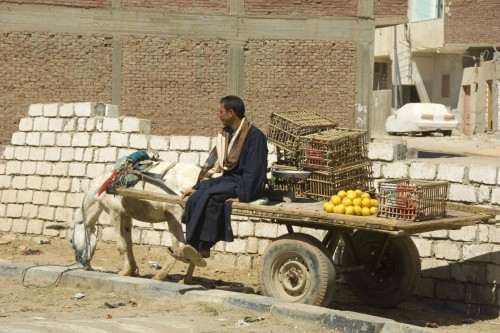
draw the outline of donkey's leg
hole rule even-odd
[[[172,244],[173,247],[179,247],[180,243],[185,244],[185,240],[184,233],[182,229],[181,218],[182,220],[183,208],[179,205],[164,205],[164,213],[165,219],[168,225],[169,233],[171,234]]]
[[[117,247],[120,254],[123,260],[123,269],[117,274],[125,276],[138,276],[138,267],[133,253],[132,240],[132,218],[126,214],[115,212],[111,212],[111,222],[113,226],[115,233],[117,237]]]

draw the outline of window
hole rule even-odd
[[[442,97],[450,97],[450,75],[448,74],[443,74],[442,77]]]
[[[426,20],[442,18],[443,10],[443,0],[411,0],[410,5],[410,21],[414,22]]]

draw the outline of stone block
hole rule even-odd
[[[49,118],[43,117],[37,117],[33,119],[33,131],[38,131],[43,132],[48,131],[48,128]]]
[[[43,191],[34,191],[33,196],[33,204],[43,205],[47,205],[48,202],[49,192]]]
[[[43,229],[44,225],[43,226],[43,221],[36,219],[30,219],[29,221],[28,219],[26,233],[29,234],[41,235],[43,233]]]
[[[42,190],[47,191],[53,191],[57,190],[58,182],[58,178],[54,177],[44,177],[42,181]]]
[[[43,104],[32,104],[29,106],[28,113],[30,117],[38,117],[43,116]]]
[[[76,131],[77,127],[77,118],[69,118],[71,119],[67,119],[64,124],[63,131],[68,132],[72,132]]]
[[[192,136],[190,139],[190,150],[199,151],[208,151],[210,148],[210,144],[211,138],[207,137],[199,136]]]
[[[461,263],[455,263],[451,264],[451,277],[458,281],[469,283],[475,283],[482,284],[486,283],[486,276],[487,270],[485,264],[477,263],[472,263],[465,262]]]
[[[59,118],[51,118],[53,119],[49,119],[49,131],[59,132],[63,131],[65,122],[64,121],[63,119]]]
[[[113,228],[109,227],[105,227],[102,229],[101,238],[102,236],[102,241],[114,241],[116,240],[116,236]]]
[[[21,165],[21,174],[26,175],[32,175],[36,173],[37,162],[31,161],[23,161]]]
[[[39,146],[40,144],[40,137],[41,133],[39,132],[28,132],[26,135],[26,144],[30,146]]]
[[[73,163],[69,163],[68,174],[69,176],[78,177],[82,177],[86,175],[87,164],[85,163],[71,162]]]
[[[5,164],[5,172],[7,175],[11,175],[20,174],[22,162],[14,160],[8,160]]]
[[[29,204],[25,204],[24,206],[23,204],[22,216],[23,218],[28,219],[32,219],[37,217],[38,215],[38,207],[37,205]]]
[[[373,162],[372,165],[372,174],[374,179],[377,179],[382,177],[382,168],[384,164],[381,162]]]
[[[75,103],[74,106],[75,115],[78,117],[88,117],[103,116],[105,115],[106,105],[102,103],[84,102],[82,103]]]
[[[254,230],[255,224],[251,222],[239,222],[238,225],[238,231],[237,234],[239,235],[237,236],[242,238],[254,236]]]
[[[169,149],[169,141],[167,137],[163,136],[152,135],[149,140],[150,148],[156,150],[165,151]]]
[[[252,269],[252,257],[250,256],[242,256],[238,256],[238,257],[236,261],[236,268],[239,269],[248,270]]]
[[[10,232],[12,228],[12,226],[13,220],[9,218],[5,217],[5,214],[1,215],[0,216],[0,231],[6,232]]]
[[[478,226],[477,224],[477,234],[476,238],[479,242],[484,243],[488,243],[489,241],[489,233],[490,227],[495,227],[483,224],[479,224]]]
[[[449,233],[449,238],[454,241],[470,242],[476,239],[477,228],[478,227],[474,225],[472,226],[467,226],[457,230],[450,230]]]
[[[435,298],[435,279],[431,278],[420,278],[419,280],[415,291],[414,294],[418,296],[430,298]]]
[[[22,161],[28,160],[29,158],[30,147],[22,146],[24,147],[15,147],[14,152],[14,159],[16,159]]]
[[[413,179],[415,179],[434,180],[436,176],[437,172],[437,166],[434,164],[428,163],[414,162],[410,164],[409,173],[409,177]]]
[[[35,173],[34,171],[31,175],[27,177],[27,184],[26,186],[28,189],[39,190],[41,189],[42,181],[42,177],[38,176],[39,175],[34,175]]]
[[[12,135],[11,140],[11,144],[14,145],[21,146],[26,144],[26,133],[24,132],[14,132]]]
[[[130,148],[131,148],[139,150],[147,150],[148,148],[148,136],[144,134],[130,134],[129,143]]]
[[[68,193],[66,196],[66,206],[72,208],[79,208],[81,205],[83,198],[85,194],[83,193]]]
[[[33,161],[40,161],[44,160],[45,153],[45,149],[44,148],[30,147],[30,150],[29,159]]]
[[[69,117],[73,117],[75,116],[74,107],[74,103],[63,103],[65,104],[61,104],[59,110],[59,116],[65,118]]]
[[[116,147],[128,147],[128,144],[129,134],[121,133],[111,133],[110,138],[110,145]]]
[[[91,138],[91,146],[99,147],[103,147],[108,146],[109,142],[109,133],[100,133],[96,132],[98,133],[92,133]]]
[[[148,134],[150,131],[151,125],[151,121],[149,120],[136,118],[134,117],[124,117],[122,121],[122,130],[123,132],[134,133],[141,133]]]
[[[174,151],[170,151],[166,152],[160,152],[159,154],[159,158],[165,161],[176,162],[180,161],[179,160],[179,153]]]
[[[123,148],[118,150],[118,158],[122,157],[127,156],[137,151],[138,150],[133,149]]]
[[[121,130],[122,125],[120,119],[116,118],[104,118],[102,128],[103,126],[103,131],[108,132],[117,132]]]
[[[106,163],[106,162],[110,163],[114,163],[117,160],[118,156],[117,154],[118,152],[117,148],[113,147],[109,147],[105,148],[100,148],[96,150],[96,162]],[[123,156],[127,156],[128,154],[126,155],[121,155]]]
[[[179,162],[182,163],[194,165],[200,165],[200,157],[198,152],[181,152],[179,156]]]
[[[461,259],[471,262],[491,262],[491,253],[493,245],[489,244],[463,244],[463,258]]]
[[[94,163],[87,168],[87,177],[92,178],[93,178],[105,172],[106,171],[106,167],[105,164],[100,164]]]
[[[451,183],[449,187],[449,195],[448,199],[452,201],[456,201],[473,203],[477,203],[477,188],[472,185],[455,184]]]
[[[468,172],[468,168],[462,165],[453,164],[439,163],[438,168],[436,179],[439,180],[445,180],[451,182],[461,183],[465,180],[465,176]]]
[[[58,221],[64,222],[73,220],[72,219],[73,211],[73,209],[65,207],[56,207],[55,214],[55,220]]]
[[[469,171],[469,181],[477,183],[493,185],[497,183],[497,179],[498,169],[496,166],[484,165],[480,166],[475,164],[474,166],[470,166]]]
[[[116,118],[120,117],[122,113],[120,108],[118,105],[110,104],[106,104],[105,116],[111,118]]]
[[[20,131],[24,132],[28,132],[33,130],[33,118],[27,117],[25,117],[20,119],[19,128]]]
[[[236,239],[232,242],[226,242],[226,251],[232,253],[246,253],[246,240],[242,239]]]
[[[17,203],[31,203],[33,199],[34,191],[32,190],[19,190],[17,196]]]
[[[11,176],[4,175],[0,175],[0,189],[6,189],[10,187],[11,186],[11,182],[13,177]]]
[[[259,239],[254,237],[249,237],[247,240],[247,253],[252,254],[256,254],[258,253],[259,245]]]
[[[43,107],[43,116],[46,117],[57,117],[58,115],[59,108],[61,104],[59,103],[52,103],[48,104],[44,104]]]
[[[272,241],[269,239],[259,239],[258,242],[258,254],[261,255],[262,255],[267,248],[271,243]]]
[[[382,174],[384,178],[407,178],[409,175],[409,167],[405,162],[399,161],[395,161],[397,162],[387,164],[382,167]]]
[[[12,146],[7,146],[3,151],[3,153],[1,153],[0,157],[5,160],[10,160],[14,158],[14,147]],[[5,165],[3,162],[2,165]]]
[[[16,233],[20,233],[25,234],[27,229],[27,220],[21,219],[14,219],[13,223],[12,224],[12,232]]]
[[[492,189],[491,196],[491,203],[493,204],[500,205],[500,187],[496,187]]]
[[[88,147],[90,144],[90,134],[85,132],[78,132],[73,135],[72,142],[72,146],[75,147]]]
[[[44,132],[46,133],[41,133],[40,140],[40,145],[43,146],[54,146],[56,141],[55,142],[56,133],[52,132]]]
[[[170,141],[170,150],[178,150],[185,151],[189,150],[190,142],[190,137],[188,136],[171,136]]]
[[[63,192],[67,192],[70,190],[71,186],[71,179],[69,178],[60,178],[58,182],[57,192],[58,191]],[[67,203],[66,201],[66,205],[67,207]]]
[[[432,246],[433,242],[430,240],[422,238],[412,237],[412,239],[417,248],[419,252],[420,257],[430,257],[432,254]]]
[[[480,185],[477,191],[478,204],[479,203],[488,203],[490,202],[491,192],[491,188],[488,186],[484,185]]]
[[[450,270],[450,266],[446,260],[439,260],[431,258],[422,258],[421,264],[422,276],[424,277],[428,277],[445,279],[449,279],[451,275]]]
[[[496,264],[487,264],[486,267],[487,272],[486,276],[487,280],[486,282],[490,284],[497,285],[500,281],[500,265]]]
[[[468,285],[467,284],[465,292],[465,303],[480,304],[493,305],[495,301],[495,288],[491,288],[490,286]]]
[[[6,217],[17,219],[21,218],[22,217],[22,213],[23,205],[21,204],[8,204],[7,207],[6,213]]]
[[[47,147],[46,151],[45,152],[45,160],[47,161],[56,162],[60,160],[61,154],[61,148],[55,147]]]
[[[465,297],[465,285],[461,283],[458,283],[450,281],[440,281],[436,283],[436,297],[441,300],[463,301]]]
[[[61,147],[70,147],[72,142],[72,136],[68,133],[57,133],[55,139],[56,146]]]
[[[489,226],[489,241],[496,244],[500,244],[500,224],[497,223],[497,224]]]
[[[392,162],[398,160],[404,159],[406,154],[406,146],[400,143],[382,142],[373,142],[368,144],[368,158],[372,160]]]
[[[278,225],[269,223],[256,223],[255,226],[255,237],[271,238],[272,239],[276,238],[277,236]]]
[[[49,195],[49,200],[48,202],[50,206],[63,206],[65,205],[66,193],[62,192],[52,191]],[[57,189],[58,184],[55,185],[56,189]]]

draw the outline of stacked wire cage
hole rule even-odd
[[[313,172],[305,182],[305,192],[307,197],[319,200],[327,200],[334,194],[341,190],[352,190],[373,191],[373,185],[372,164],[368,157],[368,145],[369,139],[366,131],[353,129],[341,128],[337,128],[303,136],[301,139],[299,168]]]
[[[446,216],[446,203],[449,183],[441,181],[432,181],[401,179],[379,182],[379,191],[378,195],[379,201],[379,205],[378,216],[382,217],[393,218],[409,221],[423,221],[431,219],[441,218]]]
[[[336,128],[337,123],[326,117],[311,111],[289,111],[281,113],[272,113],[267,136],[269,142],[273,143],[276,147],[277,162],[273,164],[273,169],[278,170],[302,170],[300,163],[300,146],[302,136]],[[300,178],[292,177],[274,177],[273,182],[273,189],[292,191],[295,195],[300,197],[305,195],[306,188],[305,180]]]

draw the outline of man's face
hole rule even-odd
[[[222,103],[219,108],[219,112],[218,115],[224,127],[225,126],[229,126],[233,123],[235,115],[233,111],[231,110],[226,110],[223,105]]]

